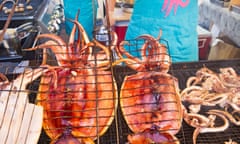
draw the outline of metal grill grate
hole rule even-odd
[[[238,73],[240,70],[240,60],[226,60],[224,61],[209,61],[186,63],[178,63],[172,64],[169,72],[178,79],[180,88],[181,89],[185,88],[185,85],[188,77],[195,75],[196,71],[204,66],[205,66],[217,72],[219,68],[232,66]],[[117,108],[112,108],[117,111],[111,124],[106,125],[109,127],[105,133],[105,134],[101,136],[97,136],[95,143],[104,144],[125,144],[127,141],[127,136],[132,133],[127,124],[121,111],[119,102]],[[217,133],[211,133],[201,134],[198,136],[197,143],[216,144],[223,143],[231,139],[236,142],[240,142],[239,132],[240,134],[240,128],[231,124],[229,128],[225,132]],[[118,91],[118,95],[120,94],[120,90],[126,76],[136,74],[136,71],[132,70],[124,64],[122,65],[115,66],[112,72],[114,72],[109,75],[113,75],[116,81]],[[176,135],[179,140],[183,144],[192,144],[192,136],[194,129],[183,122],[180,131]],[[29,89],[29,96],[30,102],[34,103],[40,101],[40,99],[36,98],[38,94],[44,92],[38,90],[39,86],[43,85],[41,79],[37,79],[30,84],[27,89]],[[49,137],[45,133],[48,129],[43,130],[38,143],[41,144],[49,144],[51,141]],[[9,74],[7,69],[13,69],[12,67],[2,67],[2,69],[6,69],[6,71],[2,73],[6,74],[9,79],[15,79],[17,74]],[[34,68],[38,67],[40,60],[30,63],[35,66],[23,67],[24,68]],[[98,75],[95,73],[98,69],[93,68],[93,72],[94,78],[98,79]],[[85,67],[73,69],[73,71],[81,71]],[[50,63],[56,63],[52,59],[47,62]],[[41,99],[41,101],[50,102],[49,100],[45,99]],[[84,75],[80,75],[79,77],[84,76],[88,78],[89,74]],[[62,86],[67,87],[71,85],[70,83]],[[145,71],[146,72],[152,72],[156,69]],[[69,76],[63,76],[63,79],[67,79]],[[96,91],[92,91],[90,92],[98,93],[96,86]],[[217,123],[221,124],[221,121],[217,119]],[[61,85],[60,79],[59,81],[58,85]],[[94,95],[94,97],[98,97],[98,94]],[[100,83],[104,83],[105,82],[97,81]],[[71,73],[75,76],[75,72]],[[78,82],[72,84],[80,84]],[[109,106],[104,108],[109,109]],[[202,110],[204,111],[208,109],[207,108]],[[55,76],[50,75],[51,78]],[[129,49],[130,51],[135,49]],[[99,117],[93,117],[97,119]],[[119,96],[118,101],[120,101]],[[66,101],[65,99],[61,101]],[[49,110],[54,110],[53,108]],[[93,109],[96,111],[98,109]],[[136,46],[135,44],[132,46]]]
[[[192,76],[195,76],[197,71],[201,68],[206,67],[218,73],[220,68],[231,67],[239,74],[240,68],[240,62],[237,58],[236,60],[228,60],[208,61],[193,62],[183,63],[179,63],[173,64],[170,73],[171,73],[178,78],[179,82],[180,89],[184,89],[186,86],[187,79]],[[227,142],[231,139],[232,140],[239,143],[240,141],[239,132],[240,134],[239,126],[230,123],[230,125],[228,129],[223,132],[209,133],[200,134],[197,138],[197,143],[216,144]],[[183,144],[192,144],[192,135],[194,130],[195,129],[183,122],[182,128],[180,132],[180,133],[177,134],[177,136]],[[220,109],[223,109],[218,106],[215,107],[211,107],[203,106],[200,113],[203,113],[213,108]],[[217,119],[216,121],[216,125],[220,125],[223,123],[222,120]],[[189,103],[184,103],[185,106],[189,105],[187,104]]]

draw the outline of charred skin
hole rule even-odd
[[[128,135],[128,140],[129,144],[151,144],[155,143],[168,144],[180,144],[178,140],[175,136],[168,133],[161,133],[157,131],[152,131],[146,130],[145,132],[141,133],[134,134],[130,135]]]
[[[51,142],[50,144],[94,144],[94,141],[92,139],[88,138],[76,138],[69,132],[71,131],[65,131],[59,138]]]
[[[176,78],[168,74],[159,72],[138,72],[136,75],[128,76],[125,79],[121,89],[120,96],[120,103],[123,114],[126,121],[130,129],[135,133],[140,133],[148,129],[154,129],[159,131],[159,132],[163,131],[167,132],[172,135],[176,134],[179,130],[181,126],[182,118],[182,110],[180,98],[178,92],[178,87]]]
[[[37,97],[37,104],[44,107],[44,114],[43,127],[48,135],[51,139],[55,139],[66,131],[70,131],[71,134],[75,137],[86,137],[94,139],[98,136],[101,136],[108,128],[112,121],[114,117],[114,112],[117,105],[116,90],[116,85],[112,81],[112,76],[110,72],[106,71],[94,70],[90,68],[80,69],[60,68],[56,68],[48,72],[45,75],[41,80],[41,84],[39,89],[39,93]]]

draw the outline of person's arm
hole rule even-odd
[[[109,11],[114,11],[116,0],[107,0],[109,5]]]
[[[115,23],[114,15],[114,11],[116,0],[107,0],[108,4],[109,8],[108,6],[109,10],[109,14],[110,24],[112,27]]]

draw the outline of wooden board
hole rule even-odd
[[[43,108],[40,106],[35,105],[28,102],[28,96],[27,92],[22,91],[18,92],[15,92],[11,90],[10,91],[6,91],[2,90],[4,91],[0,91],[0,111],[1,113],[0,118],[1,122],[0,129],[0,137],[1,141],[5,144],[37,144],[39,138],[41,133],[42,128],[43,116]]]
[[[240,0],[230,0],[229,7],[230,11],[232,7],[233,6],[239,6],[240,8]]]
[[[208,58],[208,60],[222,60],[233,59],[240,58],[240,48],[237,48],[232,45],[226,43],[221,41],[219,41],[216,45],[211,47],[210,50]]]

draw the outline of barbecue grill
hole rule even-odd
[[[178,78],[179,86],[180,89],[184,89],[186,86],[186,81],[190,76],[194,76],[199,69],[203,67],[206,67],[216,72],[219,72],[219,68],[232,67],[239,73],[240,69],[240,62],[237,58],[237,60],[229,60],[207,61],[192,62],[178,63],[174,63],[171,67],[169,73]],[[114,120],[107,131],[104,135],[97,138],[96,143],[101,144],[125,144],[127,141],[127,136],[132,133],[123,117],[122,112],[118,104],[117,112]],[[240,137],[238,136],[240,132],[240,127],[235,125],[231,124],[229,128],[226,131],[218,133],[210,133],[200,134],[197,139],[197,143],[212,144],[216,144],[223,143],[230,140],[230,139],[237,142],[240,142]],[[117,83],[118,93],[124,80],[125,76],[137,73],[124,65],[119,65],[114,67],[112,72]],[[179,132],[176,136],[182,144],[193,144],[192,137],[194,129],[183,121],[182,127]],[[144,42],[140,40],[129,40],[130,46],[128,47],[128,51],[133,51],[134,53],[138,53],[139,49]],[[47,135],[43,132],[41,136],[40,135],[39,144],[51,143]],[[160,39],[160,42],[168,46],[168,41]],[[203,113],[209,109],[208,107],[203,107],[200,113]],[[216,120],[216,125],[222,124],[222,121],[219,119]],[[220,109],[218,106],[214,108]],[[184,105],[188,105],[186,102]]]
[[[219,60],[217,61],[204,61],[198,62],[180,63],[176,63],[172,65],[170,73],[177,77],[179,81],[179,85],[181,89],[185,88],[186,81],[188,77],[193,76],[197,70],[205,66],[209,68],[214,71],[218,71],[219,68],[228,67],[233,67],[239,74],[240,68],[240,60]],[[119,144],[125,144],[127,141],[127,135],[132,133],[128,127],[121,113],[121,109],[117,109],[117,113],[116,118],[111,125],[106,133],[98,139],[98,143],[105,144],[117,144],[119,141]],[[240,126],[235,126],[231,124],[229,128],[226,131],[218,133],[207,133],[198,135],[197,143],[212,144],[216,144],[223,143],[232,139],[233,141],[240,142],[240,136],[239,138],[240,130]],[[188,125],[184,121],[180,132],[176,135],[179,139],[182,144],[192,144],[192,136],[194,129]],[[114,76],[116,80],[119,88],[121,84],[125,75],[135,73],[128,68],[124,66],[118,66],[114,68]],[[31,91],[29,96],[30,102],[34,103],[36,96],[40,80],[38,79],[31,84],[28,88]],[[50,140],[43,130],[38,143],[39,144],[49,144]],[[1,66],[0,64],[0,69],[6,69],[5,73],[8,73],[7,69],[13,69],[16,67],[6,66]],[[8,74],[8,79],[14,79],[16,76],[16,74]],[[21,67],[24,68],[34,68],[37,66],[31,66],[33,67],[27,66],[29,67]],[[203,111],[208,109],[207,107],[202,109]],[[221,123],[221,121],[217,121],[217,123]]]
[[[176,63],[172,64],[169,73],[178,78],[180,89],[184,89],[186,87],[185,85],[188,78],[195,75],[196,71],[203,67],[206,67],[214,71],[218,72],[219,68],[228,67],[233,67],[239,74],[240,68],[240,60],[223,60],[221,61],[202,61],[198,62]],[[127,136],[132,133],[125,121],[119,106],[118,107],[112,123],[106,132],[103,136],[98,136],[94,143],[101,144],[125,144],[127,141]],[[240,131],[240,126],[235,126],[231,124],[229,128],[225,131],[220,133],[210,133],[200,134],[197,139],[197,143],[212,144],[216,144],[223,143],[226,141],[232,140],[240,143],[240,139],[239,135]],[[132,70],[125,65],[119,65],[112,68],[113,75],[117,83],[118,90],[120,90],[122,84],[125,76],[130,75],[136,73],[136,72]],[[182,144],[192,144],[192,136],[194,129],[188,125],[183,121],[182,127],[179,132],[176,136]],[[38,93],[38,89],[40,82],[40,78],[39,80],[34,81],[30,84],[28,88],[30,93],[29,98],[31,103],[36,103],[36,96]],[[17,74],[9,72],[10,69],[15,69],[16,66],[12,66],[0,65],[0,69],[4,70],[2,73],[6,74],[9,79],[14,79]],[[36,59],[31,61],[31,65],[20,67],[24,69],[27,68],[35,68],[39,66],[41,60],[38,58],[42,58],[42,56],[36,57]],[[51,142],[49,137],[46,134],[43,129],[38,144],[47,144]],[[201,112],[207,111],[210,108],[206,107],[203,107]],[[55,63],[53,59],[48,59],[48,63]],[[137,46],[136,49],[129,49],[129,51],[133,50],[138,51],[139,46]],[[221,124],[223,122],[217,119],[217,124]],[[185,102],[184,105],[188,105]]]

